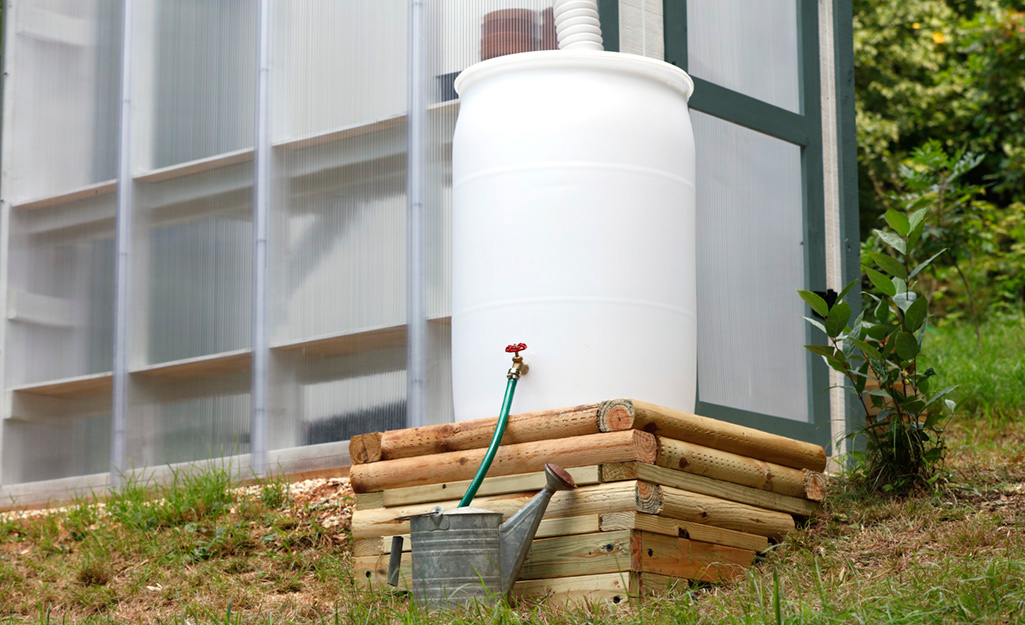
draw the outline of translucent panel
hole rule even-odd
[[[452,139],[458,114],[452,83],[460,71],[478,61],[513,53],[557,48],[551,0],[490,0],[470,3],[447,0],[426,6],[425,75],[420,78],[426,82],[427,106],[424,154],[425,167],[424,230],[425,250],[421,275],[426,284],[426,309],[428,319],[426,377],[428,422],[446,422],[452,419],[451,376],[451,334],[449,320],[451,313],[451,213],[452,183],[451,161]]]
[[[13,484],[108,472],[110,465],[110,418],[108,414],[87,418],[77,418],[65,415],[60,417],[36,417],[32,420],[22,421],[9,421],[4,424],[3,447],[1,451],[3,484]]]
[[[273,42],[275,53],[275,70],[273,84],[275,94],[273,135],[276,142],[349,128],[403,115],[407,105],[407,23],[408,3],[404,0],[383,0],[348,2],[333,0],[279,0],[275,5],[275,21]]]
[[[59,380],[110,371],[112,364],[114,257],[113,231],[114,195],[109,194],[76,201],[29,209],[16,209],[11,212],[9,239],[7,311],[6,380],[8,387]]]
[[[5,43],[5,98],[9,99],[4,112],[5,200],[16,204],[26,200],[56,195],[115,177],[118,114],[120,3],[103,0],[26,0],[4,12],[5,32],[11,39]]]
[[[553,11],[553,0],[480,0],[473,2],[458,0],[443,0],[426,6],[428,39],[427,62],[431,69],[428,78],[432,83],[431,88],[436,90],[435,100],[454,100],[455,94],[450,90],[451,82],[459,72],[475,62],[514,53],[557,48]]]
[[[250,360],[253,265],[253,147],[255,134],[256,16],[259,3],[200,0],[142,0],[137,3],[137,22],[133,25],[137,54],[133,61],[133,92],[139,113],[133,116],[133,232],[130,265],[130,378],[126,430],[128,459],[135,468],[193,461],[248,452],[250,420]]]
[[[272,337],[274,343],[286,343],[323,335],[347,334],[405,323],[405,230],[406,224],[405,175],[400,162],[369,160],[308,185],[296,174],[300,168],[318,166],[317,157],[306,150],[281,159],[293,174],[287,209],[287,238],[284,243],[281,283],[282,291],[274,298],[279,320]],[[404,144],[404,128],[389,132],[398,148]],[[360,147],[369,158],[375,147],[367,141]]]
[[[806,334],[802,303],[795,291],[806,287],[801,156],[799,147],[697,112],[692,112],[697,153],[698,265],[698,395],[700,401],[800,421],[808,421]]]
[[[139,137],[137,161],[140,169],[160,168],[252,147],[254,143],[256,35],[257,2],[213,2],[209,0],[144,0],[138,3],[139,20],[136,35],[138,93],[146,106],[140,106],[140,122],[134,130]]]
[[[756,2],[741,0],[687,0],[687,17],[688,70],[693,75],[794,112],[800,112],[799,71],[800,67],[797,8],[797,0],[763,0]]]
[[[190,372],[178,379],[158,373],[134,376],[134,387],[127,448],[131,465],[137,468],[158,466],[249,453],[250,416],[249,372],[243,368],[233,373],[215,376],[203,375],[201,370]]]
[[[275,139],[270,252],[270,332],[272,348],[269,433],[272,449],[342,440],[356,433],[405,425],[406,225],[407,2],[401,0],[343,3],[314,0],[277,2],[273,40],[279,63],[273,78],[273,131]]]
[[[133,277],[135,287],[132,296],[137,303],[132,313],[141,329],[132,342],[136,361],[151,364],[215,354],[247,348],[251,340],[252,245],[252,163],[222,167],[200,174],[162,181],[136,183],[137,227],[141,234],[134,249]]]

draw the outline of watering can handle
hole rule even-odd
[[[388,573],[387,582],[390,586],[397,587],[399,578],[399,568],[401,563],[402,551],[404,540],[402,535],[395,535],[392,540],[391,553],[388,568]]]

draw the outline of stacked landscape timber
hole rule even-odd
[[[616,603],[662,589],[679,579],[717,582],[737,576],[763,551],[795,528],[795,520],[813,516],[825,495],[825,452],[820,446],[634,400],[613,400],[599,403],[511,416],[495,460],[472,505],[510,516],[545,486],[543,466],[547,461],[568,469],[579,488],[554,493],[512,594],[518,597],[554,596],[561,599],[606,599]],[[399,573],[402,586],[411,580],[409,523],[396,518],[426,512],[435,506],[455,508],[479,466],[498,420],[494,418],[356,436],[350,442],[350,481],[357,498],[352,523],[354,565],[357,578],[379,588],[385,584],[393,535],[406,535]]]

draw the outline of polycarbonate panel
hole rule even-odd
[[[128,461],[134,467],[150,467],[248,452],[250,421],[250,364],[253,264],[253,211],[256,61],[257,57],[256,2],[217,2],[206,0],[140,0],[133,29],[137,55],[133,60],[133,95],[139,112],[132,118],[134,190],[130,291],[130,378],[126,430]]]
[[[135,40],[139,59],[136,75],[145,107],[140,107],[145,122],[133,129],[142,141],[148,139],[148,150],[140,150],[136,162],[143,168],[160,168],[249,148],[254,145],[256,30],[258,1],[222,2],[207,0],[141,0],[137,6],[140,18]]]
[[[455,95],[451,88],[452,81],[458,73],[473,63],[508,54],[557,48],[553,11],[553,0],[480,0],[473,2],[458,0],[444,0],[426,4],[427,18],[427,60],[431,98],[433,101],[454,99]]]
[[[4,231],[6,256],[0,263],[6,275],[3,385],[6,399],[0,423],[0,484],[28,482],[107,471],[110,460],[110,421],[109,372],[112,366],[113,282],[113,226],[118,114],[120,3],[97,0],[28,0],[4,5],[4,33],[3,184],[0,190],[9,219]]]
[[[275,143],[347,129],[358,129],[371,122],[401,117],[407,108],[407,23],[408,3],[404,0],[384,0],[340,2],[336,0],[276,0],[274,8],[273,42],[274,50],[274,69],[272,84],[274,95],[272,135]]]
[[[425,247],[423,276],[426,283],[427,343],[426,381],[428,422],[446,422],[452,419],[451,372],[451,221],[452,179],[451,162],[452,139],[458,115],[457,95],[452,87],[457,74],[476,62],[511,53],[557,49],[551,0],[490,0],[468,3],[457,0],[426,4],[425,82],[427,97],[427,112],[425,118],[425,196],[424,209]],[[502,399],[496,398],[496,411]],[[498,371],[495,376],[502,377],[504,372]]]
[[[5,384],[10,388],[28,384],[49,382],[110,371],[112,364],[114,263],[113,223],[114,195],[107,195],[28,210],[16,209],[11,212],[9,238]]]
[[[698,290],[698,393],[699,401],[804,422],[808,422],[808,361],[803,346],[807,341],[802,302],[795,291],[806,288],[801,155],[799,147],[698,112],[692,112],[697,154]]]
[[[136,226],[141,232],[133,251],[134,305],[132,315],[144,329],[133,339],[134,361],[150,365],[248,348],[250,344],[252,275],[252,163],[217,168],[201,174],[161,181],[136,183]]]
[[[34,421],[9,421],[4,424],[3,447],[1,451],[3,484],[13,484],[70,477],[108,472],[110,464],[110,419],[109,412],[105,415],[78,418],[68,415]]]
[[[153,384],[142,383],[136,393],[137,398],[145,398],[134,403],[129,430],[128,453],[131,466],[151,468],[174,464],[249,453],[250,400],[247,375],[240,374],[208,380],[185,381],[179,384],[168,384],[165,379]]]
[[[762,0],[755,2],[744,0],[687,0],[687,15],[688,72],[695,76],[794,112],[800,112],[800,68],[797,0]]]
[[[406,222],[407,1],[343,2],[279,0],[276,4],[272,38],[276,61],[272,78],[274,156],[272,162],[269,316],[272,351],[268,432],[272,449],[344,440],[357,433],[405,426]]]
[[[3,13],[5,34],[10,38],[4,45],[5,96],[9,101],[4,112],[5,172],[3,195],[9,203],[18,204],[27,200],[49,197],[115,178],[118,114],[120,3],[103,0],[23,0]]]

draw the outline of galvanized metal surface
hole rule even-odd
[[[476,600],[486,600],[508,594],[517,578],[552,495],[557,491],[576,487],[572,478],[563,468],[547,463],[545,469],[547,480],[546,487],[502,525],[502,514],[474,507],[462,507],[444,513],[439,505],[427,513],[395,519],[410,521],[411,533],[413,593],[416,600],[424,605],[454,607]],[[393,545],[388,577],[391,584],[395,584],[399,563],[394,554],[401,551],[401,544]]]
[[[499,530],[502,514],[476,508],[465,507],[440,515],[425,515],[413,518],[411,524],[413,593],[417,601],[430,605],[460,605],[469,601],[486,598],[501,593],[500,548]]]

